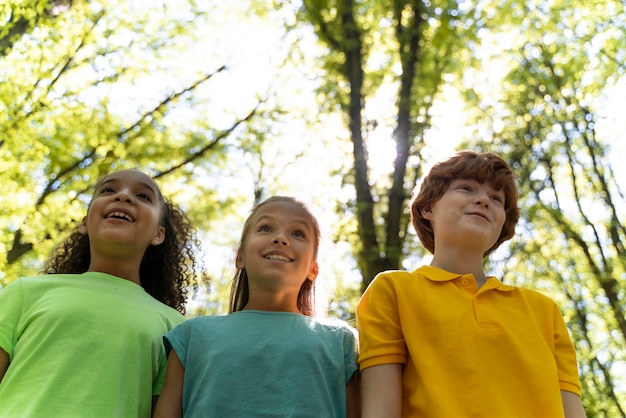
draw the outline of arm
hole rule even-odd
[[[361,372],[361,389],[363,418],[383,418],[401,417],[402,413],[402,364],[395,363],[372,366],[365,369]]]
[[[0,382],[1,382],[8,367],[10,362],[9,360],[9,356],[7,352],[0,348]]]
[[[576,394],[565,390],[561,390],[562,400],[565,414],[565,418],[586,418],[586,414],[582,404],[581,398]]]
[[[346,418],[357,418],[361,417],[361,408],[360,385],[360,378],[358,370],[352,375],[346,386],[346,391],[347,411]]]
[[[153,416],[156,418],[182,418],[182,400],[183,388],[184,368],[180,360],[174,350],[172,349],[168,357],[168,362],[164,384],[162,392],[158,399]]]
[[[559,375],[558,377],[561,387],[571,387],[580,389],[578,365],[576,358],[576,352],[563,317],[560,312],[559,308],[553,302],[555,359]],[[565,418],[585,418],[586,414],[582,404],[581,398],[574,392],[561,389],[561,395]]]

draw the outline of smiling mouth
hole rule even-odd
[[[289,262],[293,261],[289,258],[288,257],[276,254],[271,254],[264,256],[265,259],[272,260],[288,262]]]
[[[483,219],[487,221],[489,221],[489,219],[484,215],[483,214],[474,212],[475,213],[469,213],[469,215],[477,216],[482,218]]]
[[[116,219],[125,220],[131,223],[135,221],[130,215],[124,212],[118,211],[113,211],[105,216],[105,219]]]

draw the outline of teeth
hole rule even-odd
[[[289,262],[292,261],[288,258],[280,255],[275,254],[272,254],[268,255],[264,258],[271,260],[276,260]]]
[[[107,219],[112,218],[119,218],[124,219],[130,222],[134,222],[134,219],[127,214],[123,212],[117,211],[116,211],[109,213],[106,217]]]

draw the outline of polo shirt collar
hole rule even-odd
[[[455,280],[464,276],[474,276],[470,274],[464,274],[452,273],[436,267],[425,265],[418,268],[415,272],[419,273],[431,281],[440,282]],[[494,276],[488,276],[486,281],[481,288],[481,290],[494,289],[501,291],[510,291],[516,288],[513,286],[504,284],[499,279]]]

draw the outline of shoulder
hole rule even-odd
[[[384,271],[380,273],[375,276],[375,280],[378,279],[382,280],[397,281],[413,279],[421,275],[420,269],[412,271],[402,270],[390,270]]]
[[[419,291],[419,288],[427,284],[429,281],[425,275],[418,269],[413,271],[397,270],[390,270],[382,272],[376,275],[365,291],[363,296],[366,298],[373,294],[388,294],[389,296],[400,297],[401,295],[412,294]]]
[[[308,320],[319,325],[319,326],[326,327],[330,329],[348,329],[352,328],[347,322],[338,318],[332,317],[306,317],[311,319]]]
[[[527,304],[534,310],[538,312],[542,312],[546,314],[552,313],[554,315],[561,315],[559,306],[557,304],[552,298],[541,292],[537,290],[519,287],[515,287],[521,298],[522,296]]]
[[[77,274],[39,274],[41,275],[28,276],[20,277],[13,281],[8,284],[7,287],[14,284],[20,283],[23,285],[31,286],[44,285],[50,282],[62,282],[71,280],[75,280],[81,276]]]
[[[199,316],[187,318],[181,324],[177,326],[177,328],[192,329],[196,329],[200,328],[205,329],[214,327],[226,321],[230,317],[227,315],[217,315],[213,316]]]
[[[190,341],[200,341],[217,340],[226,341],[238,335],[245,334],[247,330],[264,330],[263,324],[256,323],[252,324],[240,321],[231,314],[227,315],[200,316],[185,318],[182,323],[175,326],[167,335],[169,340]]]
[[[559,317],[562,317],[561,311],[555,300],[538,290],[522,287],[506,285],[502,285],[498,293],[504,297],[500,298],[501,302],[511,306],[516,306],[520,309],[524,309],[529,316],[535,317],[538,322],[552,322],[555,320],[560,321]]]
[[[46,288],[57,287],[73,280],[75,280],[78,275],[68,274],[43,274],[41,275],[20,277],[12,281],[3,287],[0,288],[0,294],[4,293],[17,292],[21,291],[26,293],[35,292],[39,289],[44,292]]]
[[[389,271],[384,271],[376,275],[369,286],[391,286],[398,285],[404,283],[408,281],[414,281],[417,277],[422,276],[419,272],[419,270],[412,271],[398,270],[387,270]]]
[[[356,355],[358,344],[358,335],[357,330],[346,322],[336,318],[322,317],[324,318],[312,317],[307,317],[307,327],[313,332],[307,333],[310,336],[314,336],[316,341],[327,347],[332,347],[343,352],[345,356],[351,357]]]
[[[175,309],[159,302],[161,306],[160,306],[159,310],[162,315],[173,325],[179,325],[185,321],[185,317],[182,313]]]
[[[533,289],[522,287],[514,286],[514,292],[525,299],[533,303],[548,306],[556,306],[556,302],[550,297],[540,291]]]
[[[316,330],[329,333],[347,335],[351,337],[356,335],[356,329],[347,323],[347,322],[337,318],[329,317],[307,317],[307,321],[310,327]]]

